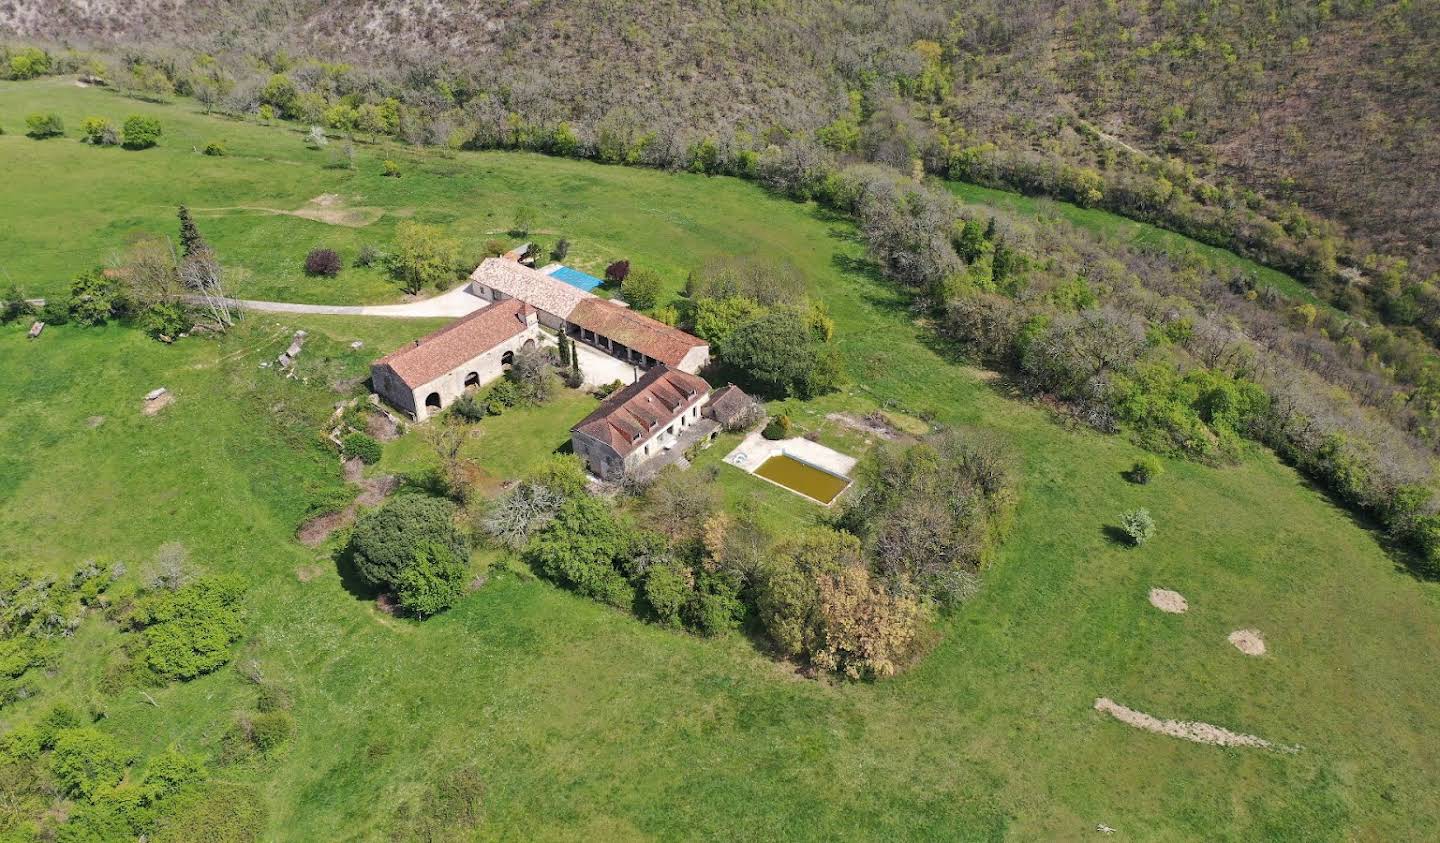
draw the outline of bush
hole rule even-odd
[[[611,263],[605,269],[604,277],[607,282],[621,284],[623,283],[630,272],[630,261],[621,259]]]
[[[129,616],[131,623],[142,630],[143,644],[141,664],[158,678],[169,680],[187,680],[214,671],[229,661],[231,646],[245,630],[242,610],[243,584],[237,578],[225,576],[205,576],[174,590],[151,591],[138,599]]]
[[[145,310],[139,319],[139,325],[150,337],[171,341],[193,324],[186,311],[180,304],[171,302],[161,302],[153,305]]]
[[[520,387],[508,377],[497,381],[489,388],[486,395],[488,412],[493,415],[499,415],[504,409],[513,407],[520,403],[523,399]]]
[[[1145,455],[1135,462],[1128,474],[1128,478],[1136,484],[1145,485],[1163,475],[1164,467],[1160,460],[1152,455]]]
[[[773,441],[787,438],[791,435],[792,423],[787,414],[782,414],[771,417],[762,432],[763,437]]]
[[[249,719],[248,736],[253,747],[263,754],[270,754],[288,742],[295,732],[294,718],[288,711],[276,710],[255,714]]]
[[[629,551],[628,532],[617,520],[605,501],[580,494],[565,501],[553,518],[526,546],[524,556],[541,574],[580,593],[619,608],[629,609],[634,601],[634,591],[616,565]]]
[[[382,454],[382,444],[372,437],[362,432],[353,432],[342,438],[342,453],[347,457],[358,457],[365,465],[372,465],[380,461]]]
[[[1141,546],[1153,538],[1156,529],[1155,524],[1147,509],[1142,508],[1135,510],[1129,511],[1121,515],[1121,529],[1135,547]]]
[[[401,175],[401,169],[399,163],[391,159],[384,159],[382,166],[383,168],[382,175],[388,177],[399,178]]]
[[[718,346],[719,357],[726,363],[748,373],[754,386],[769,393],[808,399],[834,389],[841,380],[840,360],[834,345],[818,338],[806,313],[798,308],[780,307],[736,327]]]
[[[468,570],[468,561],[446,546],[433,542],[427,542],[416,548],[410,564],[399,573],[395,583],[395,595],[400,606],[415,617],[424,618],[438,614],[451,606],[463,596]]]
[[[466,393],[452,404],[450,410],[456,415],[468,422],[479,422],[490,412],[486,402],[477,399],[473,393]]]
[[[368,243],[361,246],[354,262],[356,266],[363,267],[368,267],[384,260],[384,255],[378,248]]]
[[[204,155],[215,157],[222,157],[226,155],[227,150],[223,141],[213,140],[206,143],[202,151]]]
[[[91,116],[85,119],[82,125],[82,142],[87,142],[96,145],[113,145],[118,143],[118,134],[113,122],[107,118]]]
[[[692,589],[684,571],[678,565],[662,564],[651,567],[644,577],[643,594],[654,616],[661,624],[674,628],[680,628],[683,624],[682,612],[692,596]]]
[[[48,113],[34,113],[26,116],[27,136],[36,139],[42,139],[64,135],[63,121],[58,114],[52,112]]]
[[[117,785],[124,775],[129,759],[111,736],[93,727],[81,727],[63,730],[56,736],[51,763],[51,770],[62,790],[70,796],[91,798],[101,787]]]
[[[305,261],[305,271],[311,275],[320,275],[332,277],[338,274],[342,267],[342,260],[336,251],[326,248],[318,248],[310,250]]]
[[[454,525],[455,506],[447,500],[423,495],[410,494],[393,498],[378,510],[363,514],[357,521],[351,538],[350,549],[357,571],[366,582],[375,587],[392,587],[402,571],[412,563],[414,549],[428,543],[434,543],[449,549],[457,557],[468,558],[469,551],[468,542]]]
[[[567,256],[570,248],[570,244],[568,240],[562,237],[556,243],[550,254],[551,259],[558,262],[564,260]]]
[[[156,118],[140,115],[132,115],[125,120],[122,129],[125,148],[134,150],[143,149],[155,146],[162,133],[161,125]]]
[[[650,310],[658,304],[664,287],[664,280],[652,270],[641,269],[627,275],[622,284],[620,294],[625,301],[637,310]]]

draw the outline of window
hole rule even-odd
[[[674,425],[671,425],[667,430],[667,434],[672,435],[674,435],[675,429]]]

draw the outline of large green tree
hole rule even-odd
[[[467,541],[454,524],[456,507],[447,500],[424,495],[412,494],[395,497],[378,510],[364,514],[358,519],[351,539],[350,548],[357,572],[371,586],[383,588],[396,585],[403,571],[414,562],[416,549],[430,543],[443,547],[462,559],[468,558],[469,548]]]

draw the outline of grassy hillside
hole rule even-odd
[[[744,183],[510,154],[414,155],[400,181],[383,181],[368,149],[354,174],[330,169],[292,133],[157,107],[167,132],[162,148],[134,154],[4,135],[0,147],[28,201],[0,203],[0,228],[19,233],[5,270],[52,294],[136,230],[173,232],[173,204],[287,206],[328,191],[385,211],[373,226],[348,230],[287,216],[202,216],[198,222],[250,293],[339,302],[391,295],[382,277],[349,269],[333,282],[304,278],[297,264],[311,243],[385,242],[394,218],[432,219],[470,237],[507,224],[514,202],[532,203],[544,229],[574,235],[577,266],[623,255],[679,284],[685,271],[717,253],[791,261],[834,316],[850,384],[843,392],[786,408],[854,453],[865,443],[824,426],[826,413],[885,407],[998,435],[1016,451],[1023,483],[1015,527],[978,596],[942,623],[934,650],[915,670],[887,683],[833,685],[796,679],[735,635],[711,641],[668,632],[551,587],[504,563],[454,610],[423,625],[389,618],[347,590],[332,561],[292,539],[309,502],[340,486],[339,468],[314,439],[333,402],[355,390],[369,356],[433,328],[433,323],[254,316],[226,338],[161,345],[130,329],[57,327],[29,342],[19,325],[0,330],[0,387],[13,403],[0,420],[0,559],[59,570],[87,558],[145,565],[167,541],[184,543],[196,568],[241,573],[249,582],[250,633],[237,658],[294,694],[298,735],[279,759],[219,768],[218,778],[260,788],[265,840],[384,839],[416,830],[400,811],[432,813],[460,772],[484,782],[479,818],[456,834],[486,839],[667,838],[1072,839],[1107,823],[1128,839],[1431,839],[1440,834],[1435,723],[1440,720],[1440,590],[1397,571],[1372,532],[1268,454],[1253,452],[1232,468],[1171,462],[1161,482],[1140,488],[1120,478],[1140,452],[1122,439],[1070,428],[939,349],[900,295],[871,270],[851,224]],[[256,692],[232,668],[192,682],[110,696],[104,726],[149,754],[170,745],[207,752]],[[0,723],[23,723],[59,695],[93,699],[118,637],[97,620],[73,641],[39,698],[0,710]],[[1091,710],[1099,695],[1163,717],[1207,721],[1302,748],[1294,754],[1201,746],[1132,730]],[[150,108],[92,90],[0,83],[0,114],[23,113],[41,100],[70,119]],[[552,448],[556,419],[506,415],[481,424],[489,471],[510,476],[524,447]],[[759,505],[779,524],[806,525],[819,513],[803,500],[720,466],[731,506]],[[1140,551],[1118,546],[1105,531],[1121,511],[1143,504],[1156,515],[1160,536]],[[313,332],[298,381],[262,368],[301,326]],[[1160,615],[1144,599],[1150,586],[1175,588],[1191,601],[1187,615]],[[1231,629],[1262,629],[1271,655],[1247,659],[1224,641]],[[158,384],[172,388],[177,402],[152,419],[139,415],[140,396]],[[212,160],[189,151],[194,138],[229,137],[236,155]],[[406,439],[386,459],[406,460]]]

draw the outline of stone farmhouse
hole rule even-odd
[[[636,382],[613,393],[593,412],[571,429],[573,449],[593,475],[606,480],[617,480],[634,473],[644,464],[690,441],[696,441],[714,432],[720,426],[713,420],[701,415],[710,393],[709,384],[701,377],[662,365],[650,369]]]
[[[423,421],[461,396],[466,388],[482,386],[499,378],[520,349],[537,347],[543,340],[536,310],[518,299],[496,304],[466,316],[446,327],[389,354],[372,364],[372,387],[377,394],[418,421]]]
[[[655,459],[672,460],[691,444],[713,434],[727,419],[701,413],[710,397],[710,385],[696,373],[709,362],[709,345],[694,336],[506,258],[486,259],[471,276],[467,291],[491,304],[436,332],[391,353],[372,364],[372,385],[376,395],[421,422],[448,406],[470,388],[483,386],[500,377],[519,351],[553,342],[548,334],[563,332],[578,342],[646,370],[634,383],[619,389],[571,430],[574,449],[595,476],[616,481]],[[732,385],[716,394],[724,399],[715,407],[727,418],[750,399]]]
[[[579,342],[646,369],[661,364],[694,374],[709,362],[710,350],[707,342],[618,304],[600,297],[506,258],[488,258],[471,275],[469,291],[480,298],[493,301],[520,299],[537,310],[541,324],[556,331],[563,331]]]

